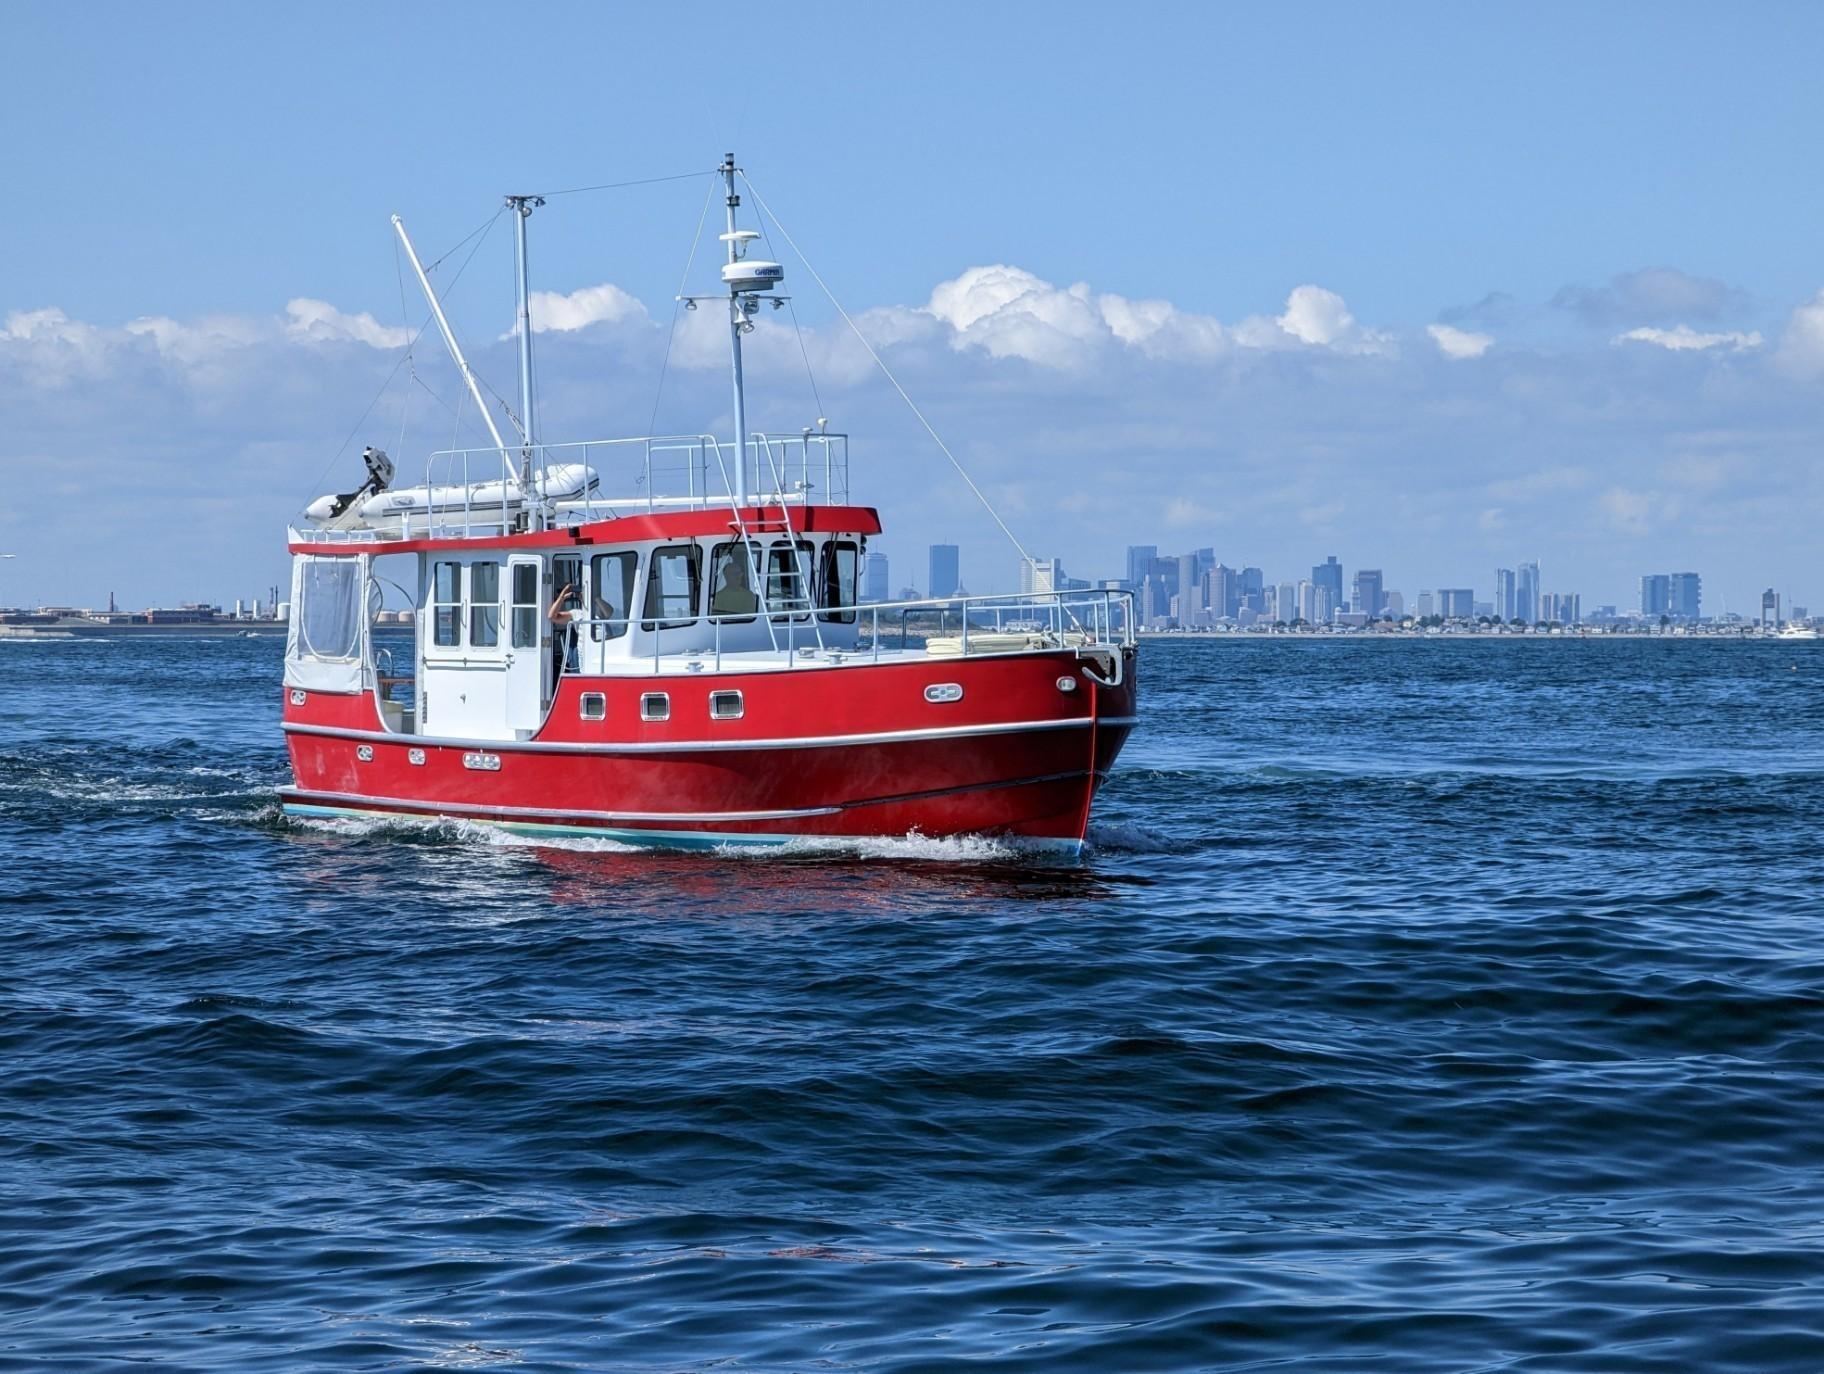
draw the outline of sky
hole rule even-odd
[[[1402,590],[1493,586],[1493,569],[1538,560],[1545,589],[1631,607],[1642,572],[1701,571],[1707,612],[1755,607],[1763,586],[1824,609],[1818,533],[1824,513],[1824,189],[1813,171],[1824,136],[1824,9],[1814,5],[796,5],[673,8],[564,5],[67,6],[17,0],[0,9],[0,173],[10,191],[0,265],[0,554],[0,604],[227,601],[284,580],[284,527],[313,496],[355,483],[363,444],[385,446],[414,481],[432,451],[481,440],[442,351],[400,269],[388,216],[404,216],[483,378],[504,396],[516,385],[510,230],[499,197],[667,177],[686,179],[552,196],[530,223],[542,438],[733,431],[723,338],[705,312],[672,318],[713,165],[730,149],[793,239],[1028,550],[1089,578],[1121,575],[1129,543],[1201,549],[1283,581],[1332,554]],[[1011,588],[1017,557],[791,251],[775,236],[796,313],[770,316],[750,342],[753,427],[794,431],[822,416],[851,437],[854,497],[881,507],[896,584],[924,585],[926,544],[957,541],[971,591]],[[715,205],[687,285],[712,290]]]

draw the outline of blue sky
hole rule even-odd
[[[1493,566],[1540,558],[1550,587],[1626,604],[1640,571],[1693,566],[1736,605],[1768,582],[1824,605],[1810,547],[1824,506],[1815,460],[1824,432],[1824,251],[1817,177],[1824,11],[1814,6],[1344,6],[798,5],[658,12],[597,6],[72,7],[25,3],[0,9],[5,178],[13,193],[0,269],[0,463],[9,496],[0,513],[0,599],[223,596],[273,580],[282,529],[396,360],[388,332],[423,315],[401,299],[386,215],[398,210],[432,256],[488,218],[503,190],[543,190],[704,169],[731,146],[813,259],[1036,548],[1091,576],[1115,574],[1126,542],[1201,547],[1286,577],[1333,551],[1404,588],[1490,584]],[[643,431],[701,188],[677,183],[556,200],[533,221],[537,284],[566,297],[610,284],[639,306],[594,312],[582,296],[539,343],[549,438]],[[857,489],[883,504],[889,552],[920,582],[926,541],[961,539],[965,579],[981,590],[1011,581],[1011,562],[852,348],[802,272],[792,280],[832,418],[855,433]],[[495,386],[511,384],[509,242],[499,224],[451,304]],[[727,427],[725,389],[707,354],[668,385],[667,428]],[[795,350],[777,339],[776,389],[769,424],[809,419]],[[436,442],[389,398],[371,442],[406,433],[408,472]],[[425,378],[448,394],[447,368],[421,348]]]

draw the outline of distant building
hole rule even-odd
[[[1205,575],[1205,605],[1211,619],[1234,618],[1240,607],[1241,596],[1239,572],[1218,562]]]
[[[1669,575],[1668,613],[1675,618],[1694,622],[1700,618],[1701,602],[1701,580],[1699,574],[1692,572],[1683,572]]]
[[[884,553],[871,552],[866,555],[863,576],[863,601],[884,602],[889,600],[889,570],[888,559]]]
[[[1021,560],[1019,593],[1023,595],[1048,593],[1060,590],[1065,579],[1060,560],[1055,558],[1026,557]]]
[[[1314,566],[1311,575],[1311,581],[1314,586],[1326,589],[1329,593],[1330,603],[1333,608],[1342,606],[1344,599],[1343,570],[1335,555],[1330,555],[1323,564]]]
[[[1643,575],[1640,580],[1639,613],[1641,617],[1656,620],[1661,616],[1670,614],[1671,598],[1671,579],[1665,574]]]
[[[1138,590],[1152,571],[1152,566],[1159,556],[1157,546],[1147,545],[1128,546],[1127,553],[1126,579],[1129,587]]]
[[[1771,587],[1764,591],[1761,600],[1761,627],[1766,630],[1777,626],[1780,620],[1780,597]]]
[[[1545,621],[1568,625],[1580,624],[1582,620],[1580,595],[1573,593],[1547,593],[1543,599],[1542,617]]]
[[[1293,618],[1316,624],[1319,620],[1316,604],[1317,596],[1320,590],[1312,580],[1304,580],[1298,584],[1295,603],[1297,613]]]
[[[960,559],[958,546],[951,544],[933,544],[929,550],[929,564],[928,595],[933,599],[944,599],[956,595],[960,582]]]
[[[1461,588],[1439,590],[1440,609],[1438,613],[1447,619],[1470,619],[1475,615],[1473,589]]]
[[[1403,594],[1396,589],[1384,592],[1382,608],[1384,613],[1396,619],[1403,617],[1405,611]]]
[[[1382,574],[1380,570],[1364,569],[1358,571],[1354,578],[1354,592],[1351,611],[1367,615],[1371,620],[1380,614],[1384,606],[1382,591]]]
[[[1178,606],[1176,617],[1181,627],[1190,627],[1203,622],[1203,571],[1198,554],[1193,552],[1178,557]]]
[[[1517,615],[1517,581],[1515,572],[1510,569],[1497,569],[1495,574],[1496,586],[1492,614],[1504,621],[1511,621]]]
[[[1433,593],[1429,590],[1421,590],[1416,597],[1414,612],[1416,616],[1422,619],[1427,618],[1434,614],[1434,602]]]
[[[1514,616],[1529,624],[1535,623],[1540,619],[1541,601],[1540,566],[1535,562],[1522,562],[1517,569]]]
[[[1241,571],[1239,580],[1241,601],[1245,605],[1251,605],[1258,611],[1265,611],[1264,599],[1265,585],[1263,571],[1257,567],[1244,567]]]

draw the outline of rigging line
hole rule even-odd
[[[699,176],[714,176],[712,171],[695,171],[673,175],[577,187],[537,193],[547,198],[564,195],[641,186],[686,180]]]
[[[457,252],[478,234],[484,234],[492,228],[507,208],[503,205],[489,219],[472,231],[450,249],[431,262],[425,269],[428,274]]]
[[[974,480],[860,330],[751,181],[746,172],[739,173],[760,208],[780,230],[783,237],[859,341],[986,511],[1024,559],[1031,563],[1031,556]]]
[[[784,298],[792,322],[816,408],[816,418],[823,419],[827,414],[823,406],[800,323],[795,310],[795,304],[789,296]],[[766,219],[762,216],[759,221],[769,257],[775,256],[766,229]]]
[[[428,314],[407,344],[405,350],[343,441],[306,492],[304,502],[308,503],[311,491],[321,486],[331,470],[340,459],[397,376],[401,368],[413,363],[415,346],[432,322],[432,315]],[[446,254],[445,259],[478,234],[483,235],[460,266],[446,289],[446,293],[454,288],[479,250],[486,234],[504,211],[504,207],[483,225]],[[409,375],[441,404],[448,405],[421,380],[413,364]],[[397,242],[395,238],[395,253],[396,271],[400,271]]]
[[[701,233],[714,192],[715,184],[712,176],[710,180],[685,266],[681,275],[678,291],[674,297],[674,309],[656,390],[654,405],[647,429],[649,435],[656,434],[656,424],[682,306],[682,299],[700,242]]]

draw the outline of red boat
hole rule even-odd
[[[1136,646],[1128,591],[1036,589],[1019,595],[864,603],[858,583],[879,515],[848,500],[848,437],[818,427],[784,438],[752,432],[738,445],[705,434],[547,445],[534,442],[524,224],[539,198],[509,197],[519,238],[520,442],[501,437],[402,225],[394,224],[495,444],[432,455],[422,487],[394,490],[387,455],[367,450],[368,481],[359,491],[316,501],[289,540],[294,562],[283,719],[295,781],[281,795],[287,815],[455,817],[534,834],[596,834],[641,844],[695,847],[861,837],[992,835],[1079,849],[1095,794],[1136,720]],[[746,432],[740,339],[784,272],[746,255],[755,231],[738,229],[733,158],[718,169],[728,189],[726,292],[709,298],[729,309],[737,434]],[[372,609],[380,602],[381,567],[394,566],[413,605],[410,673],[401,672]]]

